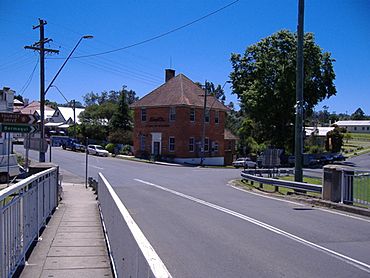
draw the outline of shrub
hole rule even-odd
[[[105,148],[108,152],[113,153],[115,148],[115,144],[111,143],[108,143],[105,147]]]

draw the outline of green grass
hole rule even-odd
[[[370,134],[364,133],[350,133],[352,137],[351,139],[347,141],[348,140],[344,139],[344,144],[342,148],[345,156],[348,157],[352,157],[357,155],[364,154],[370,152]]]

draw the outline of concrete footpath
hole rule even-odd
[[[76,177],[69,176],[62,173],[64,177],[63,186],[63,198],[58,208],[55,212],[41,235],[42,239],[36,245],[27,261],[26,265],[21,273],[20,277],[26,278],[45,277],[63,278],[68,277],[74,278],[93,277],[113,277],[97,204],[96,197],[90,189],[86,189],[83,181]]]

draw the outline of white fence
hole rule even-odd
[[[341,202],[348,204],[356,204],[361,205],[366,207],[370,207],[370,171],[365,171],[355,170],[353,171],[342,171],[341,197]]]
[[[103,221],[108,239],[108,243],[111,257],[113,261],[113,266],[116,277],[149,278],[168,278],[172,277],[163,263],[151,245],[141,231],[130,215],[128,211],[109,183],[101,173],[99,173],[98,188],[98,198],[102,215]]]
[[[51,214],[58,204],[58,169],[54,167],[31,176],[14,185],[0,191],[0,277],[12,277],[18,266],[24,264],[26,253],[32,244],[38,237],[40,229],[46,224],[46,220]]]

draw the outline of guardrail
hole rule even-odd
[[[257,176],[256,176],[242,172],[241,175],[243,178],[251,181],[266,184],[268,184],[279,187],[283,187],[291,189],[302,190],[312,192],[321,193],[322,191],[322,187],[321,185],[317,185],[299,182],[292,181],[288,181],[276,179]]]
[[[348,204],[354,204],[353,203],[369,207],[370,205],[370,171],[362,171],[358,170],[350,171],[346,171],[342,170],[341,198],[341,202]]]
[[[98,197],[103,223],[107,237],[108,245],[114,271],[116,277],[127,277],[146,278],[150,277],[161,278],[168,278],[172,277],[164,264],[132,218],[124,205],[109,183],[101,173],[99,173],[98,184]]]
[[[32,244],[34,240],[38,239],[40,229],[46,224],[46,221],[58,204],[58,168],[54,167],[29,177],[7,188],[0,191],[0,277],[12,277],[18,267],[25,263],[25,257],[26,253]]]

